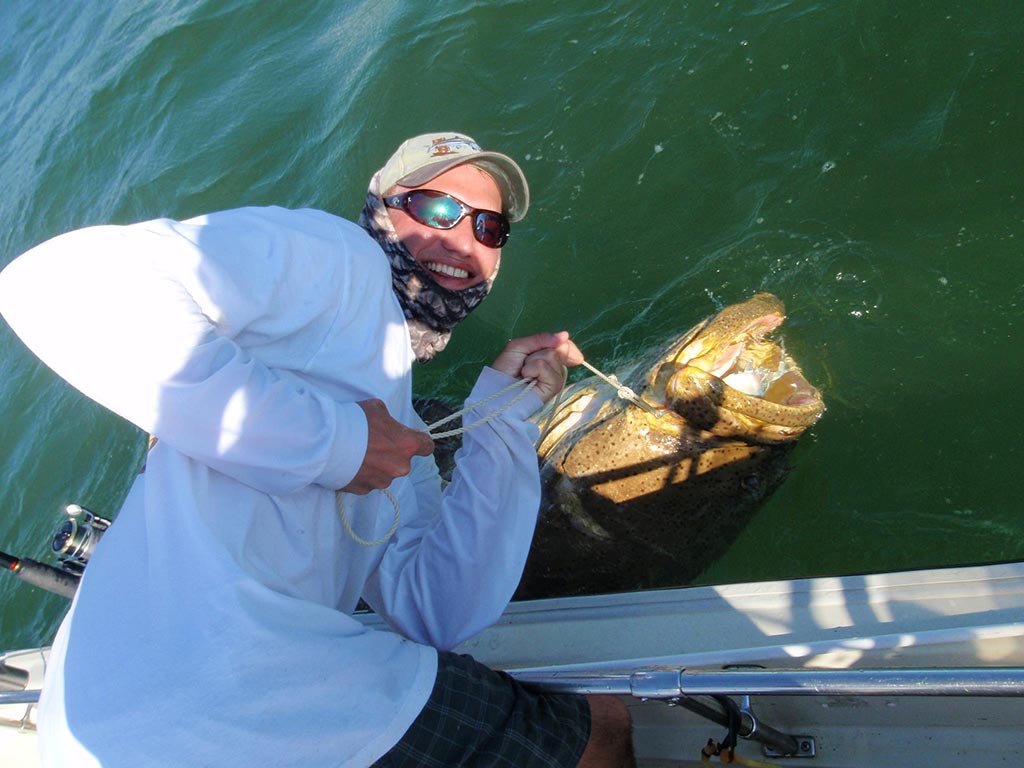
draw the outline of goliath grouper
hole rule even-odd
[[[784,320],[784,306],[774,295],[762,293],[717,313],[620,375],[621,382],[639,394],[646,410],[618,397],[615,390],[594,377],[574,385],[536,418],[544,431],[539,449],[544,496],[532,549],[516,599],[525,599],[686,585],[728,548],[758,507],[786,476],[791,445],[824,412],[824,401],[782,346],[766,337]]]

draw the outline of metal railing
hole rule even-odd
[[[795,696],[1024,696],[1024,667],[992,667],[988,668],[939,668],[826,670],[737,668],[718,670],[650,669],[618,673],[536,669],[509,672],[519,680],[558,693],[627,695],[644,700],[664,700],[720,725],[731,727],[730,707],[739,720],[737,734],[743,738],[760,742],[775,756],[814,756],[814,737],[786,734],[760,721],[751,708],[750,697],[756,695]],[[732,696],[743,697],[741,707],[727,699]],[[693,698],[698,696],[714,698],[710,700]]]
[[[758,669],[745,667],[720,670],[650,669],[633,671],[588,673],[584,670],[509,670],[510,674],[520,681],[557,693],[628,695],[643,700],[657,699],[685,708],[722,726],[729,724],[729,711],[721,702],[721,697],[743,696],[738,735],[758,741],[775,750],[778,756],[798,754],[804,750],[807,737],[787,735],[757,720],[749,705],[749,697],[757,695],[788,696],[886,696],[999,697],[1024,696],[1024,668],[1016,667],[821,670],[795,669]],[[39,690],[0,691],[0,705],[37,703]],[[718,697],[707,703],[692,697]]]
[[[962,668],[862,669],[769,669],[735,668],[719,670],[650,669],[619,673],[554,670],[509,671],[513,677],[555,692],[627,695],[648,699],[701,695],[738,695],[917,696],[1024,696],[1024,667],[967,667]]]

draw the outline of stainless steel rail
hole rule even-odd
[[[698,695],[793,695],[906,696],[1024,696],[1024,667],[970,667],[963,668],[867,669],[831,670],[741,668],[720,670],[655,669],[619,673],[553,670],[509,671],[517,679],[557,692],[628,695],[640,698],[659,699]]]
[[[776,756],[813,755],[813,738],[783,733],[758,720],[749,707],[749,696],[757,695],[856,696],[1024,696],[1024,668],[992,667],[984,668],[855,669],[849,670],[767,669],[739,668],[719,670],[652,669],[618,673],[556,670],[509,671],[518,680],[555,692],[567,693],[627,695],[642,699],[666,700],[671,705],[679,706],[720,725],[728,725],[728,716],[720,699],[710,704],[693,696],[743,696],[746,705],[741,712],[738,736],[765,744]]]
[[[1024,667],[984,667],[975,668],[868,669],[830,670],[740,668],[719,670],[652,669],[618,673],[588,673],[584,670],[510,670],[511,675],[522,682],[560,693],[627,695],[642,699],[658,699],[687,709],[723,726],[728,721],[724,710],[690,697],[771,695],[784,696],[947,696],[961,697],[1024,696]],[[757,720],[749,710],[743,710],[739,735],[767,744],[783,755],[796,753],[797,737],[780,732]],[[37,703],[39,690],[0,691],[0,705]]]

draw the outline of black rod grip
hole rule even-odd
[[[3,565],[20,579],[32,585],[63,596],[69,599],[73,598],[78,587],[79,577],[57,568],[28,558],[14,558],[5,554],[2,559]]]

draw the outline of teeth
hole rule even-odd
[[[431,271],[462,279],[470,277],[467,271],[438,263],[429,262],[424,265]]]

